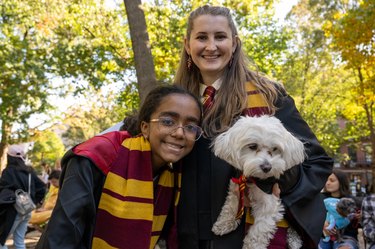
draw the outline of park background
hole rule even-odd
[[[252,60],[254,69],[282,83],[295,100],[301,114],[315,133],[326,150],[335,160],[335,166],[347,171],[350,177],[353,193],[359,195],[369,189],[374,181],[375,143],[374,121],[375,59],[375,0],[313,0],[285,1],[295,5],[286,7],[276,0],[186,1],[157,0],[153,1],[127,0],[3,0],[0,4],[0,119],[1,128],[0,153],[1,160],[0,171],[5,167],[6,152],[9,145],[23,143],[29,148],[28,161],[39,173],[41,163],[46,162],[52,167],[57,165],[64,152],[72,146],[88,139],[122,120],[128,112],[136,109],[150,90],[158,84],[171,84],[179,61],[188,13],[193,9],[205,3],[223,5],[233,10],[244,49]],[[279,16],[286,10],[288,14]]]

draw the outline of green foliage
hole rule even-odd
[[[187,1],[176,1],[172,2],[167,0],[160,0],[153,3],[149,2],[144,4],[144,9],[146,17],[147,27],[149,35],[152,53],[154,58],[155,70],[158,81],[170,82],[173,78],[180,58],[181,50],[183,46],[184,31],[185,31],[187,15],[191,9],[191,4]]]
[[[287,42],[291,37],[291,32],[277,22],[279,21],[275,17],[274,1],[255,0],[251,1],[225,1],[224,5],[233,10],[233,14],[238,27],[239,32],[244,48],[248,55],[259,71],[265,73],[270,76],[275,77],[283,61],[283,55],[287,48]]]
[[[49,106],[46,101],[47,93],[47,89],[51,87],[45,74],[45,63],[48,57],[47,53],[48,49],[45,45],[41,44],[37,32],[34,28],[37,22],[37,14],[40,7],[37,3],[32,9],[26,2],[10,1],[3,1],[0,5],[0,72],[0,81],[1,85],[0,92],[0,114],[2,122],[11,124],[15,122],[25,123],[27,118],[32,114],[38,112],[44,112]]]
[[[128,29],[121,18],[122,9],[107,9],[102,2],[93,0],[83,1],[52,0],[48,1],[39,1],[29,0],[23,1],[7,0],[0,3],[0,69],[2,73],[0,77],[0,111],[1,121],[11,129],[15,123],[26,129],[28,128],[27,120],[33,113],[44,113],[51,107],[47,100],[48,95],[57,93],[52,80],[56,77],[69,78],[76,93],[81,93],[85,90],[80,81],[85,80],[97,89],[108,83],[116,81],[122,81],[126,69],[131,67],[131,44],[126,34]],[[8,133],[3,129],[2,137],[9,137]]]
[[[322,20],[317,9],[308,1],[300,1],[299,5],[295,7],[289,17],[289,21],[287,24],[291,30],[294,30],[294,37],[289,43],[289,53],[285,54],[285,62],[282,67],[282,70],[278,73],[278,77],[284,84],[286,88],[294,98],[301,114],[314,132],[323,146],[330,155],[334,156],[343,142],[343,137],[344,131],[338,125],[338,120],[341,116],[340,111],[343,102],[347,96],[342,96],[348,88],[346,83],[349,76],[344,70],[336,66],[335,61],[335,54],[330,53],[329,42],[326,38],[321,28],[322,24]]]
[[[139,99],[139,95],[137,91],[137,83],[135,82],[131,82],[131,83],[126,85],[123,91],[121,91],[116,101],[116,106],[115,106],[113,111],[116,112],[121,119],[122,120],[127,114],[139,109],[139,105],[140,101]]]
[[[121,80],[125,69],[131,67],[131,44],[129,39],[125,35],[128,31],[127,25],[123,25],[123,21],[120,15],[123,9],[108,9],[100,2],[92,0],[93,1],[77,1],[72,3],[71,1],[55,1],[55,12],[49,13],[48,18],[54,18],[55,24],[51,28],[52,36],[49,41],[54,44],[54,48],[51,52],[51,59],[54,63],[53,72],[63,77],[73,77],[79,80],[84,79],[97,88],[101,87],[107,82]]]
[[[374,1],[361,1],[357,2],[340,0],[330,2],[301,0],[289,16],[290,21],[288,25],[296,31],[294,39],[280,76],[287,88],[296,99],[302,115],[311,126],[320,141],[331,155],[339,158],[339,147],[344,144],[356,145],[361,141],[369,140],[372,125],[368,122],[374,114],[373,106],[374,102],[374,52],[373,42],[374,36],[373,7]]]
[[[56,160],[60,159],[63,155],[65,151],[65,147],[60,137],[56,133],[51,130],[46,130],[37,133],[32,137],[32,141],[34,144],[33,149],[29,153],[30,157],[29,158],[31,161],[33,166],[40,166],[43,161],[50,165],[54,164]]]
[[[121,93],[116,89],[111,91],[94,91],[94,89],[85,92],[85,96],[77,104],[70,107],[63,119],[64,132],[62,135],[64,142],[67,147],[70,147],[82,142],[96,135],[110,127],[114,124],[121,121],[128,112],[138,109],[139,98],[136,89],[136,83],[129,83]],[[117,88],[119,84],[114,84],[111,88]]]

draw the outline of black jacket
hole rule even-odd
[[[70,149],[62,159],[62,173],[60,177],[60,186],[59,195],[51,217],[35,248],[38,249],[63,249],[67,248],[86,249],[91,248],[91,241],[95,226],[95,217],[106,175],[89,159],[81,156],[76,156]]]
[[[193,150],[184,160],[182,176],[182,188],[178,216],[179,245],[181,249],[199,249],[199,241],[208,240],[212,249],[241,249],[244,233],[244,220],[235,231],[223,236],[216,236],[210,231],[218,216],[225,201],[230,178],[236,175],[235,169],[222,160],[214,156],[209,148],[210,140],[201,138],[196,144]],[[307,156],[305,161],[301,165],[294,167],[285,173],[280,180],[281,197],[284,204],[287,208],[287,213],[286,217],[301,235],[304,242],[303,248],[315,248],[319,240],[325,218],[325,209],[322,199],[319,194],[332,170],[333,161],[319,144],[315,136],[301,116],[295,106],[293,99],[284,93],[277,102],[278,109],[275,114],[276,118],[280,119],[286,128],[304,143]]]
[[[15,200],[15,196],[14,192],[18,189],[22,189],[26,192],[28,192],[29,174],[31,174],[30,189],[30,195],[32,199],[36,204],[41,202],[44,198],[46,191],[46,187],[44,183],[37,176],[32,168],[25,165],[22,159],[8,156],[8,162],[7,166],[2,173],[0,180],[0,244],[4,244],[9,234],[11,228],[16,217],[17,212],[13,206]]]

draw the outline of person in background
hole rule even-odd
[[[363,234],[365,239],[365,243],[369,245],[368,246],[367,249],[375,249],[375,194],[369,194],[363,199],[362,204],[362,224]]]
[[[324,241],[322,236],[319,243],[319,249],[357,249],[359,248],[358,241],[358,229],[359,223],[361,216],[360,212],[358,212],[355,217],[351,219],[350,224],[343,229],[343,231],[340,231],[340,236],[335,240]],[[342,171],[334,169],[332,173],[329,177],[327,181],[323,190],[323,196],[326,198],[330,197],[339,198],[339,199],[344,197],[351,198],[355,201],[355,199],[351,196],[350,189],[349,180],[346,174]],[[325,222],[323,230],[323,236],[335,236],[338,232],[336,229],[328,230],[329,223]],[[357,207],[359,211],[360,209],[360,207]]]
[[[16,249],[25,249],[25,245],[24,240],[27,229],[27,225],[32,213],[24,215],[18,214],[13,205],[15,202],[15,192],[17,189],[21,189],[26,192],[29,192],[32,199],[35,204],[39,204],[43,200],[46,191],[44,183],[37,176],[32,167],[25,165],[25,158],[26,156],[24,147],[21,145],[10,145],[8,149],[7,158],[7,165],[2,173],[2,177],[0,179],[0,249],[7,249],[5,243],[9,235],[13,234],[13,244]]]
[[[177,238],[171,236],[165,238],[163,234],[176,234],[174,225],[175,209],[178,202],[180,182],[180,165],[178,161],[192,150],[195,141],[199,139],[202,133],[200,126],[202,112],[199,100],[183,88],[175,86],[163,86],[153,89],[147,96],[136,118],[138,126],[136,136],[132,136],[126,131],[116,131],[99,135],[75,147],[66,153],[62,160],[62,171],[59,196],[50,220],[35,249],[111,248],[136,249],[154,248],[161,236],[166,241],[170,248],[175,248]]]
[[[202,125],[205,136],[197,142],[191,154],[183,160],[182,186],[178,217],[179,244],[181,249],[240,249],[245,232],[245,217],[236,230],[227,235],[217,236],[212,233],[211,229],[219,214],[224,203],[230,179],[239,175],[234,168],[215,156],[210,149],[211,140],[217,135],[228,129],[241,115],[257,116],[262,115],[272,115],[279,119],[289,131],[304,143],[306,152],[306,160],[284,174],[277,185],[274,178],[256,182],[264,192],[276,194],[281,189],[280,196],[286,207],[285,219],[281,222],[269,248],[286,248],[286,231],[288,226],[293,226],[303,240],[303,248],[316,248],[318,243],[325,218],[325,210],[323,202],[319,194],[332,170],[333,161],[326,153],[311,130],[298,111],[293,100],[287,93],[283,86],[262,76],[262,73],[251,71],[234,22],[229,9],[225,7],[205,5],[196,9],[190,13],[180,63],[174,80],[176,84],[184,87],[201,99],[205,110]]]
[[[45,162],[42,162],[41,167],[42,165],[42,171],[41,178],[43,182],[47,185],[47,188],[49,188],[49,180],[48,182],[49,175],[51,171],[51,169],[49,165]]]
[[[54,170],[58,170],[61,171],[61,158],[60,158],[56,159],[56,160],[54,164]]]
[[[43,202],[42,206],[33,211],[32,211],[30,220],[29,221],[29,226],[36,229],[40,231],[42,231],[44,226],[49,219],[52,213],[52,211],[56,203],[58,195],[59,187],[59,179],[61,174],[61,170],[52,170],[50,174],[49,175],[48,180],[50,184],[49,186],[50,186],[48,191]]]

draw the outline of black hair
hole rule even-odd
[[[338,180],[339,182],[339,187],[340,197],[345,197],[350,196],[350,185],[348,177],[346,173],[340,170],[334,169],[332,172],[332,174],[334,174]]]
[[[127,111],[126,116],[123,120],[123,123],[121,127],[120,126],[120,131],[127,131],[132,135],[134,136],[138,134],[140,129],[137,127],[138,123],[138,114],[137,110],[133,110],[132,112],[128,112]]]
[[[180,86],[174,85],[165,85],[161,86],[158,86],[149,92],[144,101],[138,113],[134,112],[129,114],[129,116],[125,117],[123,121],[123,125],[121,126],[120,130],[125,130],[129,132],[132,136],[139,134],[142,121],[149,122],[151,118],[151,116],[160,105],[165,97],[171,94],[178,94],[190,96],[196,103],[198,108],[200,112],[200,119],[202,116],[202,105],[198,98],[194,95]]]
[[[52,171],[49,175],[48,180],[55,179],[59,180],[61,173],[61,171],[59,170],[52,170]]]

